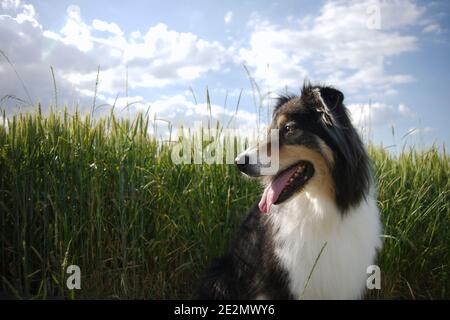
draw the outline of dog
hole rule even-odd
[[[370,160],[362,142],[349,117],[342,92],[330,86],[315,85],[305,82],[300,95],[280,96],[274,109],[270,129],[276,129],[275,140],[266,141],[241,153],[236,160],[237,167],[243,173],[251,177],[260,177],[265,188],[260,201],[252,207],[224,255],[215,259],[201,278],[197,296],[201,299],[356,299],[363,298],[366,290],[367,268],[375,262],[377,252],[381,247],[380,235],[381,229],[379,210],[376,203],[377,190],[371,170]],[[275,141],[278,148],[278,169],[269,175],[262,173],[267,165],[259,161],[251,161],[257,155],[264,154],[272,161]]]

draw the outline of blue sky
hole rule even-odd
[[[444,0],[431,2],[408,0],[382,1],[192,1],[91,1],[34,1],[0,0],[0,49],[7,55],[22,79],[33,102],[41,101],[45,107],[53,101],[54,94],[50,66],[54,67],[58,89],[58,99],[73,109],[76,103],[84,110],[90,110],[93,99],[97,66],[100,66],[100,83],[98,89],[98,104],[116,104],[121,111],[127,103],[134,103],[120,114],[126,116],[150,108],[150,115],[171,121],[175,126],[181,123],[189,126],[208,117],[205,102],[206,85],[211,93],[213,117],[226,123],[233,114],[240,90],[243,90],[239,112],[233,123],[234,127],[248,133],[255,128],[257,119],[251,85],[243,65],[247,67],[264,95],[262,115],[266,115],[276,94],[287,90],[296,94],[306,76],[312,81],[333,85],[344,92],[346,104],[351,112],[354,123],[376,142],[387,146],[396,144],[399,149],[405,142],[425,146],[450,142],[450,129],[447,124],[450,105],[450,36],[450,4]],[[4,58],[0,56],[0,97],[11,94],[28,101],[27,94],[11,67]],[[0,107],[7,110],[8,115],[30,108],[4,98]],[[107,112],[109,106],[103,106],[98,113]],[[195,92],[197,105],[190,91],[190,87]]]

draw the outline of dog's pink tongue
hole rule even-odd
[[[295,166],[293,169],[289,170],[273,181],[266,187],[263,194],[258,206],[259,206],[261,212],[265,213],[269,212],[270,208],[277,200],[282,191],[288,182],[289,179],[294,173],[296,169]]]

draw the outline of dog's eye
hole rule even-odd
[[[292,124],[286,124],[284,127],[285,132],[287,133],[291,133],[295,130],[295,126]]]

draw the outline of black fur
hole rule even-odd
[[[270,224],[266,223],[267,216],[261,213],[256,204],[250,211],[248,215],[238,231],[227,253],[221,257],[215,259],[205,275],[201,279],[197,295],[198,299],[255,299],[260,293],[270,299],[291,299],[292,297],[288,289],[287,284],[286,273],[280,269],[274,255],[271,238],[271,231]]]
[[[279,94],[277,98],[276,97],[276,102],[274,108],[274,110],[276,110],[283,105],[293,99],[298,97],[297,95],[289,94]]]

